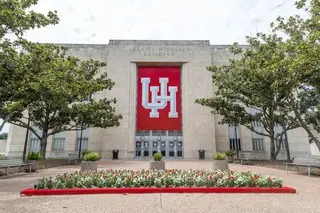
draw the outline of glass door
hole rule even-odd
[[[179,159],[183,158],[183,138],[181,132],[158,130],[160,131],[141,131],[136,133],[135,142],[135,158],[140,159],[150,159],[156,152],[161,152],[164,159]]]

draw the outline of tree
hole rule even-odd
[[[1,133],[0,136],[0,140],[7,140],[8,134],[9,133]]]
[[[22,38],[25,31],[46,26],[52,24],[57,24],[59,21],[56,11],[49,11],[47,16],[29,9],[31,7],[37,4],[38,0],[1,0],[0,5],[0,74],[0,118],[4,120],[0,126],[0,132],[5,124],[5,123],[23,111],[31,100],[28,100],[28,96],[24,88],[25,80],[28,74],[23,66],[25,64],[21,55],[18,50],[21,49],[21,44],[26,43]],[[17,40],[12,42],[7,37],[10,36],[16,36]]]
[[[236,44],[231,48],[231,52],[236,55],[242,54],[240,58],[230,60],[230,64],[219,67],[215,66],[208,67],[207,69],[212,72],[212,77],[216,90],[214,97],[197,99],[196,103],[212,108],[212,113],[222,115],[223,117],[220,123],[236,124],[240,124],[259,135],[265,136],[270,138],[270,146],[271,160],[275,160],[280,150],[283,136],[287,130],[297,128],[299,125],[295,118],[291,116],[289,108],[284,104],[285,100],[285,86],[274,87],[273,83],[277,81],[278,77],[274,69],[281,69],[281,67],[274,67],[275,62],[281,60],[284,56],[278,47],[282,43],[282,39],[275,35],[266,35],[259,32],[256,37],[247,37],[248,48],[244,50]],[[255,122],[260,122],[265,130],[263,131],[257,130],[252,124]],[[275,129],[278,124],[282,127],[281,132],[276,132]]]
[[[114,85],[110,78],[108,78],[106,73],[98,75],[99,69],[105,66],[105,63],[92,60],[82,61],[74,56],[67,56],[67,49],[50,44],[40,44],[28,43],[24,47],[25,67],[29,69],[28,73],[33,73],[33,75],[29,75],[27,81],[29,82],[26,89],[33,100],[29,105],[30,119],[33,125],[29,126],[21,113],[9,122],[12,124],[29,129],[40,139],[41,155],[45,158],[47,142],[48,137],[57,133],[65,131],[74,131],[79,130],[81,125],[88,127],[98,127],[105,128],[119,125],[119,120],[123,117],[115,113],[115,109],[112,105],[116,103],[116,99],[105,99],[95,100],[91,99],[86,103],[82,102],[92,94],[106,90],[111,90]],[[38,134],[37,129],[41,130],[41,134]]]
[[[286,56],[274,66],[283,66],[283,71],[278,73],[278,78],[273,87],[277,87],[282,84],[286,84],[287,86],[286,102],[288,107],[292,110],[296,118],[308,134],[310,141],[314,141],[320,151],[320,140],[312,130],[316,130],[320,133],[320,4],[319,0],[300,0],[295,3],[297,8],[306,12],[305,18],[303,18],[299,15],[291,16],[287,19],[282,17],[278,17],[276,22],[271,24],[273,32],[285,34],[287,38],[281,47]]]
[[[56,11],[49,11],[47,15],[42,14],[28,9],[37,4],[39,0],[1,0],[0,3],[1,7],[0,8],[0,39],[4,38],[8,34],[13,34],[18,37],[21,37],[25,31],[32,29],[43,27],[52,24],[57,24],[59,21]]]

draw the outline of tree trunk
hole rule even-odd
[[[283,134],[279,139],[279,141],[276,145],[276,151],[274,155],[275,157],[275,161],[276,159],[276,158],[279,153],[281,149],[281,146],[283,142]],[[276,140],[277,139],[273,140],[276,141]]]
[[[42,159],[45,159],[46,157],[46,152],[47,142],[48,134],[48,130],[43,130],[42,137],[40,143],[40,152]]]
[[[284,140],[285,144],[285,146],[287,161],[290,162],[291,162],[290,152],[289,148],[288,139],[287,132],[285,129],[285,142]]]
[[[2,123],[0,126],[0,132],[1,132],[3,128],[6,123],[6,121],[4,119]]]
[[[277,154],[275,148],[275,140],[272,136],[272,138],[270,138],[270,157],[271,161],[276,161],[276,156]]]

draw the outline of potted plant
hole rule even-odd
[[[101,156],[96,152],[88,152],[84,155],[83,160],[85,161],[81,161],[81,171],[97,171],[97,161],[101,159]]]
[[[153,161],[150,161],[150,170],[165,170],[165,161],[162,160],[162,156],[161,152],[158,152],[154,154],[153,157]]]
[[[234,161],[234,159],[235,151],[231,150],[227,151],[225,153],[228,159],[229,164],[230,163],[233,163]]]
[[[218,170],[223,171],[228,170],[228,162],[226,154],[224,153],[216,152],[218,153],[214,153],[212,157],[213,157],[213,168],[214,170]]]
[[[31,172],[35,172],[39,167],[39,160],[41,159],[41,155],[40,152],[35,152],[33,151],[28,153],[26,163],[30,163],[31,165]],[[25,167],[25,171],[28,172],[29,172],[30,167],[29,169],[29,167]]]

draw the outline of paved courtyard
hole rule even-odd
[[[110,212],[120,213],[131,212],[188,212],[192,213],[203,212],[217,212],[221,213],[228,212],[247,212],[272,213],[279,212],[284,213],[289,212],[320,213],[320,177],[311,177],[281,170],[252,166],[234,164],[230,164],[231,170],[248,170],[268,175],[281,177],[285,180],[284,185],[296,188],[298,192],[297,194],[131,194],[109,195],[83,195],[65,196],[19,197],[19,190],[32,187],[38,178],[44,176],[54,176],[60,173],[78,171],[80,166],[67,166],[42,170],[32,174],[20,175],[13,177],[0,179],[0,212],[13,213],[41,213],[55,213],[70,212],[74,213],[83,212],[105,213]],[[120,161],[104,160],[99,163],[99,169],[112,168],[141,169],[147,169],[150,163],[146,161]],[[166,168],[178,168],[211,169],[211,161],[166,161]]]

